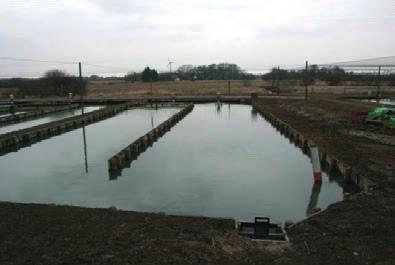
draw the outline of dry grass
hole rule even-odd
[[[153,94],[159,96],[170,95],[174,93],[177,95],[216,95],[218,91],[223,95],[228,94],[228,81],[223,81],[211,80],[209,81],[180,81],[158,82],[154,82],[152,85],[152,90]],[[150,83],[138,82],[133,83],[120,81],[108,81],[104,82],[101,81],[97,82],[90,82],[88,86],[88,95],[94,97],[102,95],[104,97],[132,97],[149,95],[151,91]],[[260,93],[265,93],[264,85],[266,86],[265,82],[261,80],[256,80],[254,81],[231,81],[231,93],[235,95],[249,95],[251,92],[256,91]]]
[[[169,96],[173,93],[179,96],[193,96],[216,95],[218,91],[223,95],[228,95],[228,80],[208,80],[206,81],[170,81],[154,82],[152,86],[152,92],[154,96]],[[150,83],[138,82],[133,83],[115,80],[110,81],[91,81],[88,85],[88,97],[93,98],[101,97],[106,98],[131,98],[148,96],[151,92]],[[238,96],[249,96],[253,91],[263,95],[277,92],[276,88],[271,89],[272,81],[254,80],[255,81],[231,80],[231,95]],[[373,96],[376,89],[376,86],[358,86],[347,81],[344,85],[338,86],[329,86],[324,82],[317,82],[309,88],[310,93],[341,94],[349,94],[362,93],[368,96],[368,91],[371,91]],[[300,95],[304,94],[304,87],[302,81],[298,80],[290,80],[280,82],[280,89],[281,95]],[[0,98],[7,99],[10,93],[16,94],[16,89],[10,88],[2,88],[0,91]],[[395,93],[395,87],[382,86],[382,91]]]
[[[156,96],[170,96],[173,92],[177,95],[193,96],[194,95],[216,95],[218,91],[222,95],[228,95],[228,81],[224,80],[209,80],[207,81],[184,81],[154,82],[152,86],[152,93]],[[150,95],[151,92],[150,83],[138,82],[133,83],[121,81],[98,81],[94,82],[90,82],[88,86],[88,96],[93,97],[130,98]],[[253,92],[257,92],[262,95],[270,93],[271,81],[256,80],[251,81],[231,80],[231,95],[249,95]],[[309,91],[313,93],[324,93],[335,94],[365,93],[367,96],[369,90],[375,92],[376,86],[356,86],[351,84],[347,84],[340,86],[329,86],[324,82],[316,82],[314,86],[309,86]],[[281,94],[304,94],[304,85],[299,81],[283,81],[280,86]],[[382,91],[390,91],[395,92],[395,87],[382,87]],[[276,89],[273,89],[272,93],[276,93]]]

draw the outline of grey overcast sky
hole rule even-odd
[[[168,57],[176,62],[175,67],[184,64],[205,64],[223,62],[233,62],[250,71],[262,71],[273,65],[300,65],[307,59],[313,63],[323,63],[394,55],[395,39],[395,0],[389,0],[189,0],[69,0],[65,1],[45,0],[0,0],[0,57],[30,58],[42,60],[79,61],[102,65],[110,65],[114,68],[102,68],[83,65],[84,74],[123,73],[128,70],[139,71],[146,65],[152,66],[161,71],[166,70]],[[0,76],[41,76],[46,69],[60,68],[76,74],[76,66],[24,62],[17,62],[0,60]]]

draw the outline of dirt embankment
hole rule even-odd
[[[148,214],[107,209],[91,209],[75,207],[47,205],[0,203],[0,264],[68,264],[72,265],[83,264],[184,264],[271,264],[283,254],[284,249],[272,247],[265,249],[252,243],[234,232],[233,220],[192,217],[170,216],[155,214]]]
[[[331,205],[327,210],[300,223],[289,230],[289,234],[295,251],[290,254],[295,255],[294,260],[306,264],[394,264],[395,258],[395,230],[393,226],[395,219],[395,150],[393,145],[364,135],[360,137],[346,131],[365,133],[371,135],[384,135],[388,141],[392,142],[395,138],[380,128],[350,123],[350,111],[370,111],[374,105],[355,102],[341,101],[334,99],[323,99],[317,98],[308,101],[300,100],[262,100],[261,104],[268,110],[303,134],[307,138],[313,140],[320,147],[350,165],[357,174],[363,174],[372,181],[373,187],[369,192],[355,195],[348,200]]]
[[[395,151],[393,145],[383,143],[380,135],[384,134],[387,142],[391,143],[395,137],[390,135],[383,128],[361,124],[355,124],[351,123],[351,112],[364,111],[371,111],[376,105],[342,100],[317,98],[308,101],[300,100],[268,100],[264,101],[264,105],[274,114],[302,133],[305,137],[314,141],[319,147],[324,149],[329,153],[335,155],[337,158],[353,167],[354,172],[365,175],[377,186],[384,190],[391,191],[395,190]],[[360,136],[355,136],[356,132],[363,134],[367,134],[372,137]],[[371,139],[374,135],[376,138],[381,140]]]
[[[294,256],[294,260],[304,264],[322,264],[335,265],[339,264],[350,265],[370,264],[375,265],[387,265],[394,264],[395,258],[395,233],[393,227],[395,220],[395,197],[384,193],[375,193],[373,194],[358,194],[348,200],[331,205],[328,209],[317,215],[298,224],[288,232],[292,242],[293,251],[289,256]]]

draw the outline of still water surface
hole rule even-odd
[[[0,127],[0,134],[2,134],[16,130],[18,130],[46,123],[56,121],[70,117],[80,115],[81,113],[81,109],[72,109],[74,110],[69,110],[58,112],[52,113],[39,118],[33,120],[29,120],[18,123],[8,125]],[[89,106],[84,108],[85,113],[93,111],[101,108],[104,106]]]
[[[141,109],[130,110],[109,119],[85,127],[87,143],[87,170],[86,170],[82,129],[72,131],[36,144],[28,148],[0,157],[0,201],[7,201],[67,204],[92,207],[109,207],[114,206],[119,209],[189,215],[199,215],[217,217],[229,217],[246,220],[250,220],[256,216],[269,216],[277,222],[286,219],[299,220],[305,217],[307,211],[316,206],[324,208],[329,204],[342,199],[342,188],[325,174],[322,185],[313,185],[312,176],[312,169],[309,158],[293,145],[247,105],[229,105],[203,104],[195,106],[194,110],[143,154],[128,168],[124,169],[121,176],[114,180],[110,180],[108,174],[107,159],[124,147],[179,110],[177,109],[161,109],[157,110]]]

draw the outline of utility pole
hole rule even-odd
[[[82,116],[84,113],[84,109],[83,94],[84,90],[83,92],[83,82],[82,77],[81,62],[79,62],[79,73],[80,89],[80,96],[81,112]]]
[[[82,71],[81,66],[81,62],[79,62],[79,74],[80,92],[80,98],[81,110],[81,114],[84,115],[84,106],[83,95],[84,91],[83,86]],[[87,146],[86,137],[85,126],[83,123],[83,135],[84,149],[85,167],[85,172],[88,173],[88,169],[87,152]]]
[[[279,97],[280,91],[280,68],[278,65],[277,72],[277,94]]]
[[[308,62],[306,59],[305,72],[305,100],[308,100]]]
[[[14,95],[12,94],[9,95],[10,101],[10,111],[13,115],[15,111],[15,110]]]
[[[228,80],[228,94],[230,97],[231,91],[231,80],[233,80],[233,70],[234,66],[232,63],[230,66],[231,73],[230,80]]]
[[[150,78],[150,89],[151,99],[153,97],[153,93],[152,82],[152,73],[151,71]]]
[[[376,101],[377,99],[377,103],[379,106],[380,102],[380,94],[381,78],[381,65],[379,65],[378,69],[377,90],[377,97]]]

